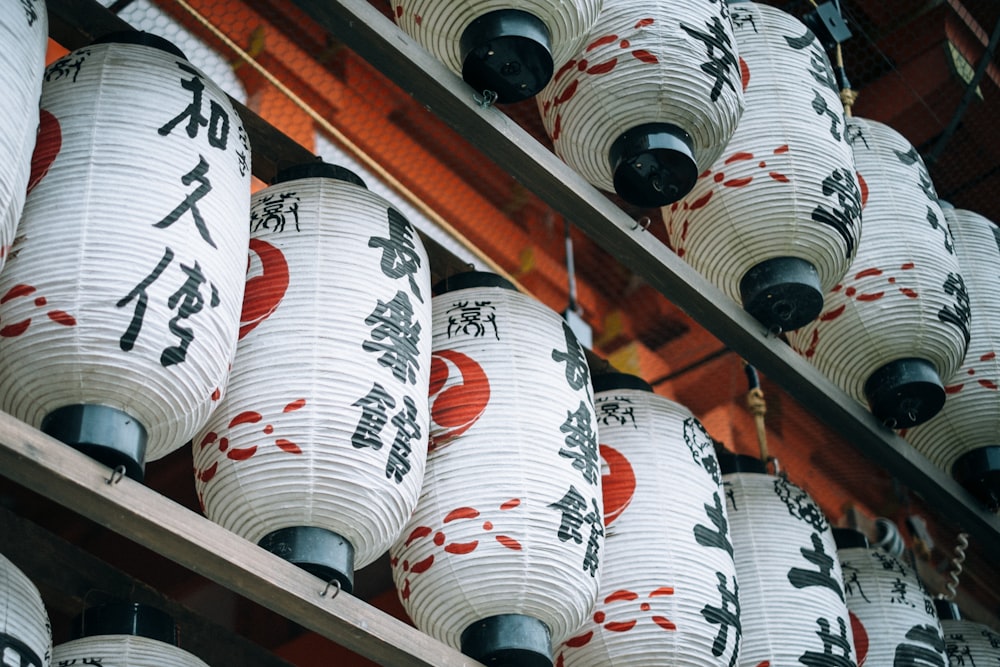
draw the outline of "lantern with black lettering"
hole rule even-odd
[[[546,130],[558,155],[593,185],[616,193],[631,204],[644,207],[660,206],[676,201],[691,189],[699,172],[709,167],[723,150],[737,126],[744,106],[738,57],[726,3],[697,0],[608,0],[585,45],[554,76],[552,81],[537,99]]]
[[[941,411],[931,420],[906,432],[905,438],[931,461],[949,473],[983,503],[995,511],[1000,505],[1000,404],[997,393],[1000,386],[1000,358],[996,355],[1000,345],[1000,307],[995,296],[1000,292],[1000,228],[989,220],[973,212],[943,205],[968,294],[969,307],[974,315],[971,322],[969,347],[962,365],[950,378],[943,377],[947,398]]]
[[[954,242],[926,168],[916,149],[895,130],[875,121],[853,117],[848,119],[847,131],[866,198],[864,233],[854,260],[846,276],[826,296],[821,317],[789,335],[790,344],[845,391],[870,408],[874,416],[892,428],[904,428],[924,422],[939,411],[946,397],[941,378],[950,378],[962,363],[970,338],[971,309],[966,286],[955,252]]]
[[[675,252],[736,301],[770,330],[787,331],[800,327],[820,314],[824,295],[844,276],[855,254],[861,227],[861,194],[845,129],[844,115],[832,69],[819,39],[798,19],[775,8],[755,2],[729,2],[733,29],[741,61],[746,109],[729,144],[714,163],[707,166],[686,198],[662,210],[670,243]]]
[[[103,667],[208,667],[201,659],[179,647],[177,630],[173,618],[160,610],[146,605],[127,603],[113,603],[88,609],[75,620],[71,640],[54,647],[52,661],[53,665],[99,665]]]
[[[430,369],[431,286],[427,254],[413,226],[381,197],[368,191],[358,176],[340,167],[318,162],[281,171],[273,184],[253,195],[251,213],[251,261],[237,352],[225,398],[194,443],[196,485],[207,517],[324,579],[351,591],[354,570],[376,560],[399,534],[416,503],[424,473],[428,432],[427,388]]]
[[[820,509],[804,490],[782,477],[769,475],[760,460],[727,453],[719,457],[725,493],[738,582],[743,635],[739,665],[749,667],[764,665],[813,665],[855,667],[857,661],[836,546],[828,521]]]
[[[602,479],[606,541],[598,600],[587,622],[558,648],[557,664],[567,667],[632,666],[639,667],[727,667],[737,662],[741,635],[738,588],[720,475],[712,439],[686,408],[653,393],[650,386],[635,376],[613,373],[594,375],[595,399],[603,474]]]
[[[29,578],[7,558],[0,553],[0,662],[11,667],[46,667],[50,664],[52,641],[48,615],[38,590]]]
[[[952,601],[944,599],[935,599],[934,602],[944,635],[945,650],[952,666],[965,666],[976,667],[980,665],[992,666],[1000,663],[1000,635],[993,629],[986,625],[963,618],[958,606]]]
[[[454,275],[438,286],[433,302],[433,356],[430,385],[431,443],[422,495],[402,536],[390,550],[393,573],[402,604],[418,628],[486,664],[525,667],[552,667],[552,648],[568,639],[583,623],[596,600],[605,533],[601,492],[601,472],[592,389],[585,352],[564,320],[536,300],[517,292],[509,282],[494,274],[473,272]]]
[[[929,667],[947,667],[948,660],[945,654],[942,632],[933,601],[914,570],[898,559],[877,548],[870,547],[864,534],[852,529],[834,528],[833,532],[843,575],[844,592],[851,619],[854,640],[859,664],[880,665],[919,665]]]
[[[245,279],[249,204],[249,149],[242,123],[223,91],[192,66],[171,43],[146,33],[123,33],[70,53],[48,68],[41,101],[43,119],[36,152],[37,180],[26,201],[18,237],[0,279],[0,408],[111,466],[124,465],[127,475],[141,480],[145,461],[160,458],[187,442],[208,417],[224,387],[235,346]]]
[[[530,98],[540,91],[550,79],[554,70],[572,57],[593,25],[601,9],[602,0],[466,0],[460,3],[449,0],[392,0],[394,19],[400,27],[475,89],[504,104]]]

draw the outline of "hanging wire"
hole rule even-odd
[[[966,549],[969,547],[968,534],[964,532],[960,532],[957,537],[958,544],[954,547],[954,555],[951,560],[949,570],[947,574],[949,580],[946,584],[947,593],[941,596],[942,598],[950,601],[954,601],[960,581],[959,578],[963,571],[963,565],[966,559]]]
[[[572,311],[579,314],[579,309],[577,299],[577,288],[573,244],[570,231],[571,227],[568,220],[564,220],[565,251],[566,257],[566,265],[568,281],[568,311]]]

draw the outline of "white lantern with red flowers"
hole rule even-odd
[[[35,154],[36,181],[26,201],[20,229],[0,284],[0,408],[111,466],[124,465],[129,476],[141,479],[144,461],[160,458],[187,442],[208,417],[223,389],[235,346],[245,279],[249,204],[249,149],[242,123],[226,95],[166,41],[144,33],[123,33],[70,53],[47,68],[41,102],[43,121]]]
[[[703,170],[687,197],[662,210],[670,244],[674,251],[771,330],[789,331],[808,323],[820,313],[824,294],[840,281],[854,257],[860,233],[862,200],[850,146],[846,138],[844,115],[832,69],[819,39],[798,19],[775,8],[755,2],[729,2],[735,40],[740,55],[746,108],[735,132],[722,154]]]
[[[509,282],[489,272],[457,274],[444,281],[433,301],[433,357],[431,375],[431,445],[421,497],[405,530],[390,552],[393,573],[402,604],[418,628],[486,664],[552,667],[551,649],[566,640],[582,625],[596,600],[604,540],[601,474],[592,388],[584,350],[564,320],[536,300],[517,292]]]
[[[51,660],[52,639],[48,615],[38,590],[29,578],[7,558],[0,553],[0,664],[16,667],[49,667]]]
[[[1000,264],[1000,227],[976,213],[943,205],[943,210],[952,234],[972,313],[969,347],[961,367],[950,377],[943,377],[947,398],[941,411],[931,420],[906,432],[905,438],[932,462],[948,472],[984,504],[995,510],[1000,506],[1000,407],[998,392],[1000,385],[1000,307],[995,296],[1000,292],[1000,274],[996,269]]]
[[[853,667],[857,662],[842,574],[830,525],[822,511],[805,491],[783,477],[770,475],[758,459],[725,453],[719,457],[724,487],[739,590],[742,644],[738,666],[757,667],[761,665],[816,665],[833,664]]]
[[[272,185],[253,195],[251,213],[251,266],[243,312],[240,341],[225,398],[194,442],[196,486],[208,518],[348,591],[353,587],[353,571],[376,560],[398,536],[417,501],[423,477],[428,437],[427,395],[431,358],[431,293],[429,259],[413,226],[381,197],[368,191],[359,177],[340,167],[319,162],[283,170]]]
[[[826,295],[823,312],[816,320],[788,335],[792,346],[846,392],[869,406],[874,416],[891,427],[904,428],[924,422],[938,412],[946,399],[942,379],[951,377],[963,361],[970,338],[971,306],[951,235],[926,168],[916,149],[896,131],[877,121],[849,117],[847,131],[854,152],[857,169],[868,196],[864,214],[864,234],[848,274]]]
[[[699,172],[710,167],[723,150],[737,126],[744,107],[738,55],[726,3],[697,0],[606,0],[601,15],[584,45],[556,74],[537,100],[544,124],[558,156],[596,187],[615,192],[631,204],[644,207],[660,206],[676,201],[691,189]]]
[[[401,28],[476,90],[487,95],[487,100],[508,103],[530,98],[540,91],[550,79],[554,70],[570,59],[580,46],[597,19],[603,0],[465,0],[459,3],[448,0],[391,0],[394,20]]]
[[[736,662],[741,638],[738,587],[720,474],[711,437],[685,407],[653,393],[650,386],[635,376],[609,372],[593,376],[602,465],[606,539],[598,601],[587,622],[557,649],[557,665],[568,667],[634,666],[639,667],[725,667]]]

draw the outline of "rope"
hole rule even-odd
[[[954,555],[951,560],[948,574],[949,582],[946,584],[947,594],[942,597],[952,602],[957,594],[957,589],[960,582],[959,578],[963,571],[963,564],[966,559],[966,550],[969,545],[967,532],[960,532],[957,537],[958,543],[954,549]]]
[[[747,406],[754,419],[761,460],[766,464],[769,460],[769,456],[766,433],[765,418],[767,410],[766,402],[763,391],[760,387],[759,377],[755,368],[744,360],[744,368],[750,387],[747,396]]]

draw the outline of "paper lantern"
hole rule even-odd
[[[856,530],[833,528],[843,576],[844,590],[850,615],[859,667],[909,664],[930,667],[947,667],[948,661],[944,651],[944,639],[933,601],[914,570],[898,559],[879,549],[870,547],[864,535]]]
[[[28,577],[8,559],[0,553],[0,664],[12,667],[46,667],[50,665],[52,641],[48,615],[38,590]]]
[[[604,0],[465,0],[459,3],[448,0],[392,0],[394,19],[400,27],[477,91],[491,91],[497,95],[496,102],[507,103],[527,99],[538,93],[550,79],[554,69],[573,57],[597,18]]]
[[[242,317],[241,338],[225,398],[194,443],[196,485],[208,518],[329,581],[334,579],[350,591],[354,570],[375,561],[399,534],[417,501],[425,469],[428,427],[427,389],[430,370],[431,287],[428,259],[419,236],[407,220],[349,170],[319,162],[284,170],[271,186],[253,195],[251,213],[251,267]]]
[[[588,621],[557,650],[557,665],[564,667],[632,666],[639,667],[725,667],[736,662],[741,634],[737,581],[719,470],[711,437],[685,407],[652,393],[652,388],[635,376],[613,373],[593,376],[602,465],[606,539],[598,601]]]
[[[1000,359],[996,356],[1000,345],[1000,307],[995,298],[1000,291],[1000,275],[995,268],[1000,265],[1000,229],[992,222],[974,212],[943,206],[968,293],[968,305],[974,315],[971,322],[969,347],[963,363],[951,377],[943,377],[947,398],[941,411],[931,420],[906,432],[905,438],[932,462],[950,473],[975,496],[994,510],[1000,506],[1000,405],[997,392],[1000,385]]]
[[[867,197],[864,215],[864,233],[848,275],[826,295],[821,317],[789,335],[790,344],[849,394],[869,406],[874,415],[892,428],[903,428],[924,422],[941,409],[945,396],[941,378],[951,377],[963,360],[970,337],[970,306],[965,284],[954,250],[952,237],[926,169],[916,149],[899,134],[884,124],[855,117],[848,119],[848,135]]]
[[[124,465],[129,476],[141,480],[144,461],[160,458],[187,442],[206,420],[224,386],[235,346],[245,279],[249,204],[249,149],[242,123],[225,94],[164,40],[144,33],[126,33],[72,52],[48,68],[41,103],[43,121],[35,155],[37,179],[25,205],[19,232],[0,282],[0,408],[111,466]]]
[[[433,302],[433,355],[430,390],[431,418],[431,450],[420,500],[399,541],[390,550],[393,573],[402,604],[418,628],[486,664],[532,667],[552,665],[551,648],[569,638],[583,623],[596,599],[604,539],[603,510],[596,416],[585,352],[564,320],[542,304],[515,291],[509,282],[493,274],[473,272],[453,276],[440,285]]]
[[[44,71],[48,31],[46,6],[42,0],[28,0],[21,2],[5,2],[0,9],[0,41],[5,47],[0,55],[0,87],[4,92],[4,113],[0,125],[0,153],[4,158],[0,163],[0,269],[6,259],[22,210],[31,172],[31,160],[39,123],[39,101]]]
[[[116,603],[88,609],[76,621],[72,640],[54,647],[52,661],[54,665],[100,665],[104,667],[208,667],[202,660],[178,647],[176,627],[171,617],[158,609],[138,604]]]
[[[762,665],[832,665],[853,666],[857,664],[841,570],[830,525],[820,509],[804,490],[784,478],[768,475],[761,461],[749,457],[727,454],[720,457],[738,584],[743,636],[738,665],[742,667],[758,667]]]
[[[635,206],[652,207],[674,202],[690,190],[698,173],[712,165],[733,134],[743,109],[740,68],[726,3],[697,0],[605,0],[603,9],[584,46],[557,73],[537,98],[542,118],[557,155],[596,187],[615,192]]]
[[[959,608],[951,601],[937,598],[934,602],[944,635],[945,650],[952,667],[975,667],[985,665],[989,666],[1000,664],[1000,634],[986,625],[962,618]]]

